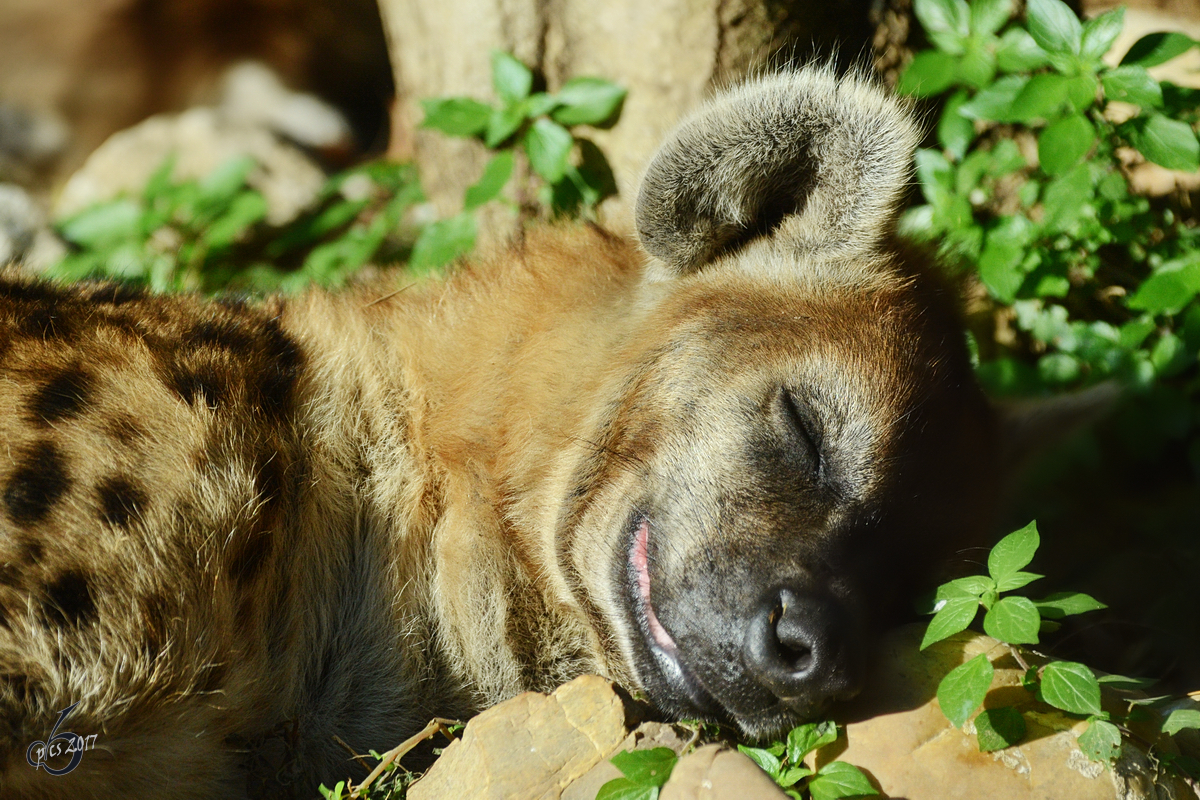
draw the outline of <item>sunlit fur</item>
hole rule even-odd
[[[894,247],[890,229],[917,135],[905,109],[866,81],[813,69],[761,79],[714,100],[683,125],[650,167],[639,206],[640,244],[582,224],[531,231],[521,244],[466,264],[447,279],[252,303],[157,297],[113,286],[52,287],[10,274],[0,282],[0,797],[298,797],[359,771],[337,739],[359,752],[390,747],[434,715],[463,716],[527,689],[548,690],[579,673],[596,672],[648,693],[667,715],[695,711],[648,671],[625,577],[631,519],[650,519],[650,592],[659,616],[703,681],[737,643],[739,612],[769,580],[804,581],[868,616],[891,572],[969,531],[985,513],[991,417],[972,379],[951,299],[925,262]],[[59,709],[79,701],[63,729],[97,738],[74,772],[56,778],[25,763],[28,744],[48,736]],[[792,455],[775,406],[784,387],[820,422],[826,453],[820,485]],[[726,700],[723,715],[753,734],[772,731],[804,714],[800,705],[762,705],[750,689]]]

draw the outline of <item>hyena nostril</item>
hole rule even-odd
[[[851,634],[845,611],[832,599],[806,594],[784,588],[768,593],[752,616],[744,642],[744,656],[747,669],[754,678],[781,699],[805,698],[813,702],[845,691],[849,667],[844,656],[848,649],[845,638]]]

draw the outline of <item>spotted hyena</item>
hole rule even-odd
[[[636,207],[640,244],[587,225],[541,230],[506,252],[466,265],[442,283],[257,302],[154,296],[116,285],[57,286],[10,277],[0,284],[0,787],[3,797],[233,797],[269,791],[305,794],[354,770],[338,740],[359,752],[392,744],[435,715],[463,716],[526,689],[547,690],[580,673],[597,672],[645,693],[665,715],[730,721],[752,736],[776,733],[856,688],[871,627],[894,610],[910,566],[973,530],[987,503],[994,421],[972,375],[951,295],[922,259],[896,244],[890,229],[918,135],[906,110],[867,81],[812,68],[757,80],[717,98],[680,126],[649,165]],[[60,728],[94,740],[72,771],[59,777],[29,766],[29,744],[49,737],[60,710],[77,703]]]

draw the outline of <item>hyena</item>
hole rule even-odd
[[[637,243],[593,226],[549,227],[438,282],[258,301],[155,296],[111,283],[61,287],[11,276],[0,283],[0,796],[11,797],[233,797],[267,793],[306,796],[356,769],[338,740],[359,752],[392,745],[435,715],[464,716],[524,690],[547,690],[581,673],[598,673],[648,697],[664,716],[722,720],[755,737],[779,732],[857,689],[872,629],[896,613],[915,567],[973,535],[989,504],[996,423],[973,377],[953,295],[923,257],[897,244],[892,225],[919,133],[905,107],[863,78],[812,67],[758,79],[717,97],[678,127],[647,168],[636,205]],[[47,739],[60,711],[77,703],[60,728],[95,740],[72,771],[57,777],[29,764],[29,744]]]

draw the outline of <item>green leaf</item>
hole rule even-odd
[[[1052,53],[1079,54],[1082,37],[1082,27],[1079,20],[1067,5],[1059,0],[1027,0],[1027,27],[1032,37],[1042,49]]]
[[[969,717],[981,704],[989,689],[994,675],[994,667],[983,653],[950,671],[940,682],[937,691],[937,698],[942,712],[955,727],[962,728]]]
[[[1096,141],[1096,130],[1083,114],[1075,114],[1059,120],[1046,127],[1038,137],[1038,151],[1041,170],[1050,175],[1059,175],[1074,166],[1092,149]]]
[[[970,32],[969,27],[970,11],[965,0],[914,0],[914,11],[931,42],[939,49],[950,53],[959,54],[963,51],[963,44]]]
[[[1172,711],[1163,724],[1162,730],[1169,735],[1174,735],[1183,729],[1200,729],[1200,710],[1187,708],[1180,708]]]
[[[1048,231],[1067,231],[1091,210],[1091,202],[1095,192],[1089,171],[1086,164],[1081,164],[1051,182],[1046,188],[1043,194],[1043,228]]]
[[[247,231],[250,227],[266,218],[268,209],[267,202],[258,191],[243,191],[230,203],[228,210],[205,229],[200,238],[210,249],[218,249],[231,245]]]
[[[1117,690],[1144,690],[1158,683],[1155,679],[1134,678],[1113,674],[1098,677],[1098,682],[1103,686],[1107,686]]]
[[[1008,596],[1000,599],[986,614],[983,623],[984,631],[994,638],[1012,644],[1030,644],[1038,642],[1038,633],[1041,619],[1037,609],[1028,598],[1017,596]]]
[[[484,135],[484,141],[486,146],[493,149],[497,147],[515,133],[528,117],[525,102],[518,102],[491,111]]]
[[[558,107],[559,101],[556,96],[542,92],[531,95],[525,102],[526,112],[528,118],[532,118],[550,113],[553,109]]]
[[[782,764],[780,759],[765,749],[750,747],[738,744],[738,751],[747,756],[776,781],[780,778]]]
[[[929,646],[967,628],[973,620],[977,612],[979,603],[976,598],[948,598],[932,619],[923,638],[920,649],[924,650]]]
[[[960,114],[971,119],[975,119],[1000,122],[1015,121],[1011,117],[1014,102],[1029,81],[1028,76],[1012,75],[999,79],[981,91],[959,109]]]
[[[1106,98],[1111,101],[1128,102],[1144,108],[1161,107],[1163,103],[1163,95],[1160,85],[1147,71],[1144,67],[1135,65],[1119,66],[1104,73],[1101,78]]]
[[[172,151],[163,161],[150,177],[142,193],[143,202],[150,206],[154,205],[156,201],[168,193],[172,186],[172,178],[177,161],[177,154]]]
[[[807,754],[835,741],[838,737],[837,726],[831,720],[818,723],[805,724],[795,728],[789,733],[787,741],[787,756],[790,764],[799,764]]]
[[[1097,79],[1092,73],[1068,77],[1067,86],[1067,99],[1072,111],[1083,111],[1089,109],[1096,101],[1099,84]]]
[[[549,183],[555,183],[563,177],[574,141],[569,131],[552,121],[543,118],[535,121],[525,134],[523,144],[531,165],[538,174]]]
[[[1183,121],[1172,119],[1157,113],[1152,113],[1138,130],[1133,142],[1135,146],[1148,160],[1170,169],[1194,171],[1200,168],[1200,143],[1190,125]]]
[[[605,783],[599,790],[596,796],[596,800],[657,800],[660,790],[656,787],[641,786],[634,783],[625,778],[616,778]]]
[[[1084,22],[1081,42],[1080,55],[1086,60],[1097,64],[1110,49],[1123,28],[1125,11],[1125,7],[1118,7],[1097,16]]]
[[[468,137],[483,133],[487,127],[492,113],[492,107],[468,98],[439,98],[422,100],[421,105],[426,115],[420,127],[436,129],[451,136]]]
[[[995,590],[996,586],[994,581],[990,578],[985,576],[970,576],[950,581],[939,586],[936,596],[938,600],[954,597],[978,598],[988,592]]]
[[[623,751],[613,756],[610,760],[624,775],[628,780],[639,786],[658,787],[666,783],[678,759],[674,751],[664,747],[643,750]]]
[[[1189,304],[1200,291],[1200,263],[1191,263],[1178,268],[1158,271],[1147,278],[1132,295],[1126,298],[1126,306],[1134,310],[1144,311],[1155,314],[1176,314]]]
[[[549,113],[554,120],[564,125],[587,124],[597,126],[604,126],[615,122],[626,94],[626,89],[600,78],[580,77],[568,80],[555,95],[559,106]]]
[[[232,157],[221,164],[199,182],[199,191],[198,202],[209,211],[222,211],[241,192],[251,171],[257,166],[257,162],[250,156],[241,155]]]
[[[1177,32],[1154,32],[1141,37],[1127,52],[1121,60],[1121,66],[1134,65],[1148,68],[1164,63],[1184,53],[1196,45],[1195,41],[1185,34]]]
[[[1008,111],[1008,118],[1014,121],[1029,122],[1039,119],[1050,119],[1058,115],[1067,103],[1068,91],[1070,79],[1064,76],[1053,73],[1034,75],[1012,102]]]
[[[1049,62],[1048,54],[1040,48],[1034,39],[1024,28],[1012,27],[1000,38],[1000,45],[996,52],[998,69],[1003,72],[1031,72],[1046,66]]]
[[[1022,569],[1030,563],[1040,544],[1040,540],[1035,521],[1031,521],[1028,525],[1002,538],[991,550],[988,560],[989,573],[998,584],[1006,577]]]
[[[532,84],[533,74],[527,66],[511,55],[494,49],[491,54],[492,83],[497,95],[508,104],[515,103],[526,98],[529,94]]]
[[[1026,735],[1026,726],[1023,716],[1014,707],[999,707],[982,711],[974,720],[980,752],[989,752],[1006,748],[1019,743]]]
[[[959,61],[958,72],[958,79],[960,83],[973,88],[981,88],[991,83],[995,76],[996,66],[994,53],[988,48],[984,47],[972,39],[967,42],[965,50]]]
[[[464,210],[470,211],[491,200],[498,196],[508,181],[513,171],[515,159],[512,151],[504,151],[497,154],[488,162],[481,177],[478,182],[467,189],[464,200]]]
[[[1039,574],[1029,572],[1019,571],[1010,574],[1001,582],[997,583],[997,590],[1001,592],[1012,591],[1016,589],[1021,588],[1032,582],[1045,577]]]
[[[842,761],[833,761],[823,767],[808,781],[808,787],[812,800],[836,800],[840,798],[875,796],[879,793],[859,768]]]
[[[1016,293],[1024,281],[1025,275],[1020,269],[1025,253],[1022,245],[989,235],[987,242],[980,256],[977,267],[979,276],[989,294],[1004,304],[1010,304],[1016,299]]]
[[[453,261],[473,248],[476,235],[476,222],[474,216],[468,213],[464,213],[432,223],[425,227],[414,244],[409,263],[410,267],[418,270],[441,267]]]
[[[1078,743],[1081,751],[1091,760],[1106,763],[1112,763],[1121,753],[1121,735],[1119,730],[1113,723],[1102,720],[1094,720],[1078,738]]]
[[[917,54],[902,74],[896,90],[902,94],[920,97],[931,97],[939,94],[957,82],[958,78],[957,72],[959,61],[959,56],[937,50],[927,50]]]
[[[783,770],[775,780],[778,785],[786,789],[793,786],[802,779],[808,777],[813,774],[814,771],[804,766],[793,766]]]
[[[938,141],[941,146],[952,154],[955,159],[961,160],[975,136],[974,124],[971,120],[959,114],[958,109],[967,101],[968,97],[966,90],[959,90],[947,100],[938,123],[937,130]]]
[[[1087,715],[1101,714],[1100,697],[1100,686],[1094,674],[1084,665],[1075,662],[1055,661],[1046,665],[1043,669],[1039,689],[1039,698],[1057,708],[1072,713]]]
[[[993,34],[1001,28],[1012,15],[1012,0],[974,0],[970,7],[970,30],[973,35],[980,36]]]
[[[143,212],[138,204],[128,199],[119,199],[92,206],[59,222],[57,228],[60,235],[69,242],[86,248],[104,249],[120,242],[140,238],[141,229],[140,222]]]

